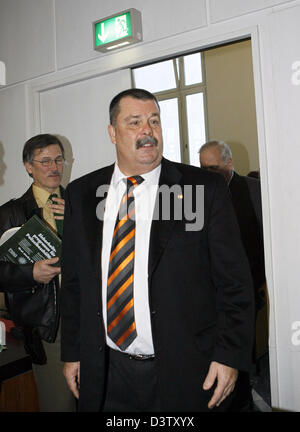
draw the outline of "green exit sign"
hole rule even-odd
[[[100,51],[104,52],[130,44],[142,41],[142,34],[141,13],[137,10],[132,8],[97,21],[93,23],[94,45],[94,49]]]

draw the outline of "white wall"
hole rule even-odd
[[[300,375],[299,364],[300,338],[296,333],[300,319],[300,268],[298,263],[300,238],[299,213],[298,168],[300,155],[298,119],[300,110],[299,77],[294,75],[299,57],[300,0],[188,0],[184,2],[173,0],[131,0],[116,0],[112,2],[101,0],[0,0],[0,60],[7,64],[7,86],[0,90],[0,173],[0,204],[14,196],[20,195],[28,184],[20,162],[22,146],[27,138],[48,128],[60,126],[60,130],[54,130],[69,140],[75,154],[80,148],[74,131],[82,132],[76,116],[72,117],[61,105],[63,95],[77,82],[77,101],[68,96],[73,103],[80,104],[86,82],[104,76],[103,87],[106,100],[127,84],[126,78],[118,87],[109,75],[133,65],[202,47],[206,47],[250,35],[252,39],[253,64],[256,99],[258,136],[263,198],[267,276],[271,302],[270,339],[272,402],[275,408],[300,411]],[[142,12],[144,42],[128,48],[107,54],[92,51],[92,21],[134,6]],[[83,124],[89,136],[87,144],[93,140],[104,144],[102,151],[106,156],[102,161],[100,153],[85,160],[84,170],[94,169],[99,157],[99,166],[112,157],[110,144],[106,132]],[[97,98],[91,98],[91,109],[97,111]],[[56,105],[61,119],[67,118],[65,123],[53,115]],[[100,101],[102,96],[101,85],[95,87]],[[101,108],[100,116],[105,116]]]
[[[0,54],[1,60],[6,63],[7,71],[7,84],[14,83],[42,75],[55,70],[55,46],[54,5],[52,0],[8,0],[10,1],[0,0]]]
[[[234,168],[240,175],[246,175],[251,171],[257,171],[259,166],[257,129],[252,58],[251,40],[245,40],[240,42],[218,47],[204,52],[204,58],[206,81],[207,119],[209,140],[223,140],[230,146],[233,156]]]
[[[65,168],[63,182],[64,187],[70,181],[88,172],[110,164],[115,161],[115,146],[108,140],[107,127],[109,121],[108,108],[112,95],[112,90],[117,93],[123,89],[131,86],[131,80],[130,71],[126,69],[97,77],[47,90],[40,94],[40,120],[41,128],[44,132],[58,134],[63,142],[66,153],[66,160],[70,162]]]
[[[24,85],[17,85],[10,88],[3,88],[0,92],[0,181],[0,203],[4,203],[4,198],[7,199],[17,196],[27,183],[29,187],[29,181],[24,169],[22,161],[22,153],[24,138],[26,135],[26,94]]]

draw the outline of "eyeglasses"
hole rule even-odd
[[[41,160],[32,160],[41,163],[43,167],[50,167],[54,161],[55,165],[60,166],[64,164],[65,162],[63,156],[59,156],[54,159],[49,158],[45,158]]]

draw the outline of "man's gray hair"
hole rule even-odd
[[[231,160],[232,158],[232,153],[230,148],[224,141],[220,141],[212,140],[213,141],[209,141],[202,145],[198,153],[200,154],[203,150],[208,149],[214,147],[218,149],[220,153],[221,157],[222,160],[226,163],[228,163],[230,158]]]

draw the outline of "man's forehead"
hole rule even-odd
[[[151,111],[151,114],[155,115],[153,114],[159,115],[159,108],[156,103],[155,100],[149,99],[143,100],[145,99],[139,99],[128,96],[127,96],[122,99],[121,100],[119,105],[120,107],[120,113],[125,113],[125,112],[131,115],[140,115],[145,111]]]
[[[37,155],[49,153],[54,151],[55,152],[59,152],[61,155],[61,150],[58,144],[49,144],[48,146],[41,148],[34,149],[34,155]]]
[[[146,114],[148,118],[149,117],[160,117],[159,112],[152,112],[150,111],[146,113],[139,113],[138,112],[135,114],[129,114],[126,118],[125,116],[125,120],[136,119],[138,119],[142,117]]]
[[[210,148],[208,148],[203,150],[200,155],[200,157],[204,158],[208,160],[212,160],[217,161],[219,162],[221,159],[221,155],[218,149],[214,147]]]

